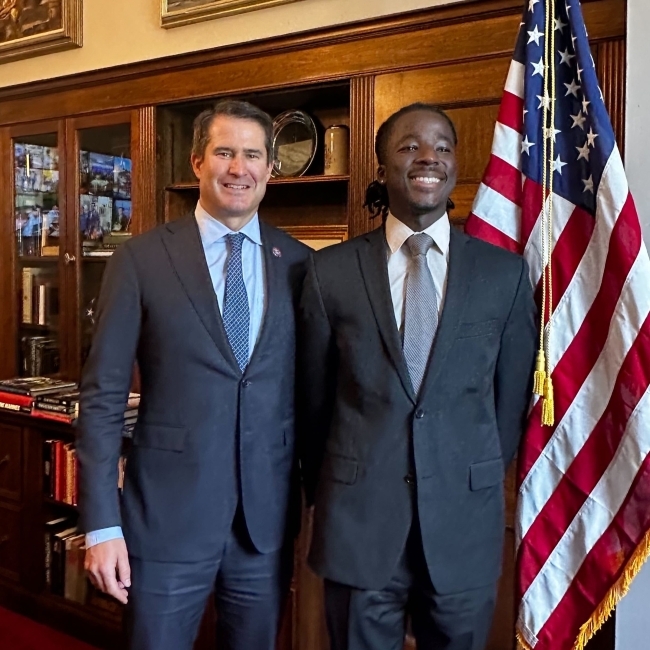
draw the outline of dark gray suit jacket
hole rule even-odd
[[[529,399],[536,338],[535,308],[525,260],[452,229],[447,289],[443,311],[429,366],[418,399],[413,393],[394,316],[387,271],[387,245],[382,228],[345,243],[316,253],[305,280],[299,320],[299,374],[301,457],[308,498],[316,500],[310,563],[325,578],[363,589],[380,589],[388,583],[406,541],[414,517],[418,515],[427,563],[434,587],[441,593],[457,592],[496,582],[500,572],[504,530],[504,472],[515,453],[522,433]]]
[[[192,561],[213,557],[221,550],[239,502],[253,543],[261,553],[279,549],[298,514],[297,465],[294,448],[295,311],[310,249],[278,230],[261,222],[266,284],[266,310],[260,336],[243,377],[227,340],[194,215],[156,228],[120,246],[108,263],[100,294],[95,335],[83,375],[77,449],[81,466],[80,505],[83,528],[90,531],[122,524],[129,553],[150,561]],[[116,485],[124,408],[136,358],[141,373],[141,404],[126,467],[126,479],[120,504]]]

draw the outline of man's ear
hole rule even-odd
[[[197,179],[200,179],[201,166],[202,166],[205,157],[192,153],[190,159],[191,165],[194,173]]]

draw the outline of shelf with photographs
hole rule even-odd
[[[60,371],[59,326],[59,298],[60,278],[59,261],[60,203],[58,132],[19,136],[13,142],[14,181],[13,188],[16,295],[18,303],[17,364],[22,376],[35,374],[54,375]]]
[[[298,153],[305,146],[313,147],[313,159],[301,175],[281,176],[276,169],[268,184],[266,195],[260,209],[260,216],[276,226],[319,224],[347,224],[347,212],[350,172],[332,174],[326,173],[325,148],[325,132],[332,125],[350,126],[350,83],[345,81],[249,94],[160,107],[156,110],[159,146],[158,175],[160,221],[172,220],[192,211],[198,199],[198,183],[190,163],[193,134],[193,122],[200,113],[220,99],[237,99],[249,101],[269,113],[274,119],[290,110],[299,111],[308,116],[315,128],[314,144],[299,139],[307,136],[296,134],[296,142],[275,146],[276,155],[280,147],[295,146]]]
[[[85,361],[90,348],[94,323],[94,310],[102,279],[105,263],[117,247],[129,239],[132,234],[132,171],[131,126],[130,122],[116,124],[101,125],[78,129],[76,135],[78,168],[77,175],[78,214],[77,219],[80,246],[79,257],[83,262],[80,268],[80,300],[78,317],[80,334],[81,364]],[[100,263],[88,264],[87,260]]]

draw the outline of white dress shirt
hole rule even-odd
[[[406,293],[406,280],[412,258],[405,241],[416,233],[408,226],[389,213],[385,226],[388,249],[387,253],[389,282],[395,317],[398,329],[401,333],[403,328],[404,308]],[[427,251],[427,263],[432,276],[437,296],[439,315],[441,315],[445,296],[448,270],[450,235],[450,223],[447,213],[423,231],[433,239],[434,245]]]
[[[248,297],[250,318],[249,337],[249,360],[252,354],[260,332],[265,310],[265,281],[261,234],[258,215],[257,214],[240,231],[245,237],[242,247],[242,267],[244,282]],[[225,290],[228,253],[226,235],[233,233],[229,228],[206,212],[199,202],[196,207],[195,214],[209,271],[218,302],[219,311],[222,315]],[[86,548],[100,543],[124,537],[121,527],[116,526],[86,533]]]

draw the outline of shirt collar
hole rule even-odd
[[[199,200],[195,212],[195,216],[204,245],[210,245],[222,239],[227,235],[236,232],[233,231],[220,221],[211,216],[203,207]],[[251,242],[261,246],[262,244],[259,217],[257,212],[252,219],[239,231],[247,237]]]
[[[410,236],[416,233],[408,226],[398,219],[391,213],[389,213],[385,226],[386,239],[392,255],[399,250]],[[443,255],[447,256],[450,242],[450,221],[446,212],[443,216],[422,232],[429,235]]]

